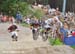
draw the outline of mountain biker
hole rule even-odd
[[[40,25],[38,19],[35,17],[31,19],[30,24],[30,28],[32,29],[33,39],[36,40],[37,40],[37,39],[39,32],[39,27]]]
[[[31,19],[30,24],[32,25],[30,25],[32,29],[34,28],[38,28],[39,26],[39,22],[37,18],[35,17]]]
[[[49,23],[51,23],[50,19],[46,19],[44,22],[43,29],[44,27],[44,32],[47,38],[48,38],[48,35],[51,28],[51,24]],[[51,18],[51,20],[52,20],[52,19]]]
[[[12,23],[12,25],[8,27],[8,31],[11,33],[11,37],[13,41],[17,41],[18,35],[17,31],[19,31],[17,25],[14,23]]]

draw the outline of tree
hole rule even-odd
[[[29,5],[26,1],[25,3],[24,0],[1,0],[0,3],[0,8],[1,6],[0,11],[4,13],[5,14],[12,15],[16,16],[15,15],[17,12],[18,11],[24,15],[26,15],[32,12],[29,10]]]

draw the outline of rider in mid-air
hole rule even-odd
[[[12,23],[12,25],[8,27],[8,31],[11,33],[12,41],[17,41],[18,35],[18,33],[16,33],[20,30],[18,30],[18,26],[14,23]]]

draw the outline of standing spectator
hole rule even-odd
[[[26,23],[29,24],[30,24],[30,18],[28,16],[25,20]]]
[[[9,22],[14,23],[15,23],[15,18],[13,16],[9,16]]]
[[[18,23],[22,22],[22,15],[19,13],[16,14],[16,19]]]
[[[1,12],[0,17],[0,23],[2,18],[3,18],[3,14]]]
[[[1,20],[3,22],[7,22],[7,17],[9,16],[5,15],[4,15]]]

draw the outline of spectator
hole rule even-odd
[[[17,13],[16,16],[17,23],[21,23],[22,21],[22,15],[19,13]]]
[[[30,18],[27,17],[25,20],[26,23],[29,24],[30,24]]]
[[[1,12],[0,17],[0,23],[2,18],[3,18],[3,14]]]

